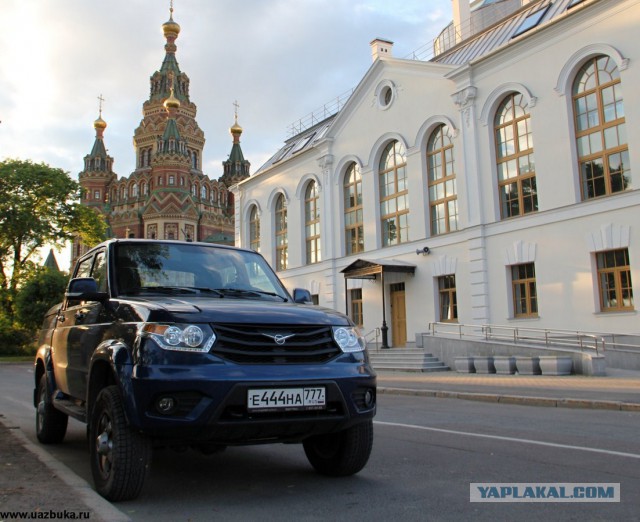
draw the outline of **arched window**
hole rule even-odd
[[[131,191],[132,191],[132,197],[137,198],[139,194],[139,186],[137,183],[133,183]]]
[[[343,187],[344,201],[345,243],[345,251],[346,255],[350,255],[364,251],[363,213],[362,198],[362,179],[359,166],[354,162],[348,168],[345,174]]]
[[[286,202],[283,194],[280,194],[276,200],[275,213],[276,260],[276,270],[286,270],[288,266],[288,248],[287,225],[287,213]]]
[[[191,188],[192,196],[195,197],[196,197],[198,192],[198,188],[196,184],[193,184]]]
[[[305,193],[305,231],[306,253],[306,264],[312,264],[321,261],[320,217],[319,200],[317,185],[313,180],[307,186]]]
[[[458,214],[456,176],[454,168],[453,143],[450,128],[443,124],[438,127],[431,135],[427,144],[428,189],[430,210],[431,235],[437,235],[447,233],[458,229]]]
[[[538,210],[537,190],[535,172],[535,165],[533,153],[533,142],[530,125],[530,116],[527,111],[525,99],[520,93],[512,93],[504,99],[498,108],[494,122],[499,197],[500,201],[501,219],[524,215]]]
[[[202,185],[200,189],[200,197],[202,200],[206,200],[207,198],[207,189],[205,185]]]
[[[607,56],[599,56],[589,60],[580,70],[575,78],[572,91],[582,198],[584,200],[616,193],[631,188],[631,175],[626,133],[622,91],[618,69],[614,61]]]
[[[402,243],[407,241],[409,228],[408,217],[409,212],[408,203],[408,183],[406,169],[406,155],[404,147],[399,141],[393,141],[385,149],[382,155],[379,166],[380,207],[382,242],[382,246]]]
[[[249,240],[250,248],[256,252],[260,252],[260,221],[257,206],[254,205],[250,211],[249,224]]]

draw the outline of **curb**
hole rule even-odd
[[[580,399],[509,395],[490,393],[461,392],[437,390],[382,387],[378,387],[377,392],[381,394],[415,396],[437,398],[445,398],[497,403],[520,405],[569,408],[580,409],[602,409],[615,411],[640,412],[640,403],[632,403],[619,401]]]
[[[73,489],[79,499],[97,516],[106,521],[113,522],[132,522],[129,517],[97,493],[92,486],[42,448],[32,442],[19,430],[12,430],[11,435],[17,438],[25,449],[37,457],[53,474],[61,479],[65,484]]]

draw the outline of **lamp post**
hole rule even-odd
[[[388,340],[388,327],[386,321],[386,313],[385,294],[384,271],[385,270],[381,270],[381,275],[382,297],[382,312],[383,318],[381,330],[382,338],[382,349],[389,349]]]

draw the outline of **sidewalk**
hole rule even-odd
[[[441,398],[449,398],[536,406],[608,409],[640,413],[640,372],[608,369],[605,377],[504,375],[488,374],[463,374],[452,372],[419,373],[378,371],[378,393]],[[92,487],[55,459],[43,448],[31,442],[19,430],[14,428],[0,414],[0,512],[48,513],[75,513],[68,518],[80,518],[80,514],[88,513],[88,519],[95,522],[108,521],[113,522],[130,520],[127,516],[97,494]],[[13,520],[6,515],[0,522]]]
[[[527,405],[557,407],[593,408],[640,412],[640,372],[614,369],[607,369],[607,375],[602,377],[592,377],[579,375],[559,376],[525,375],[471,374],[452,372],[415,373],[409,372],[378,371],[378,394],[394,394],[415,395],[428,397],[449,398]]]

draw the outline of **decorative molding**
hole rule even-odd
[[[537,101],[537,97],[533,96],[527,87],[522,84],[515,82],[508,82],[494,89],[487,98],[483,106],[480,117],[482,125],[486,126],[493,122],[493,119],[489,117],[494,113],[495,109],[500,101],[508,94],[516,92],[522,95],[526,103],[527,108],[535,107]]]
[[[519,240],[513,243],[512,247],[505,250],[505,265],[508,266],[534,262],[536,255],[536,244]]]
[[[435,259],[432,265],[432,272],[434,277],[439,277],[441,276],[455,274],[457,266],[457,258],[445,255]]]
[[[586,59],[599,55],[606,55],[612,58],[620,71],[626,70],[629,65],[629,59],[624,57],[616,48],[607,44],[597,43],[583,47],[572,55],[565,63],[559,75],[556,85],[554,89],[559,96],[563,96],[570,92],[570,84],[579,67],[581,67]]]
[[[327,154],[317,159],[317,163],[320,169],[323,171],[330,169],[333,164],[334,160],[334,156],[330,154]]]
[[[598,229],[593,231],[586,237],[588,248],[591,253],[596,252],[622,248],[628,248],[630,245],[630,226],[624,225],[604,224]]]

